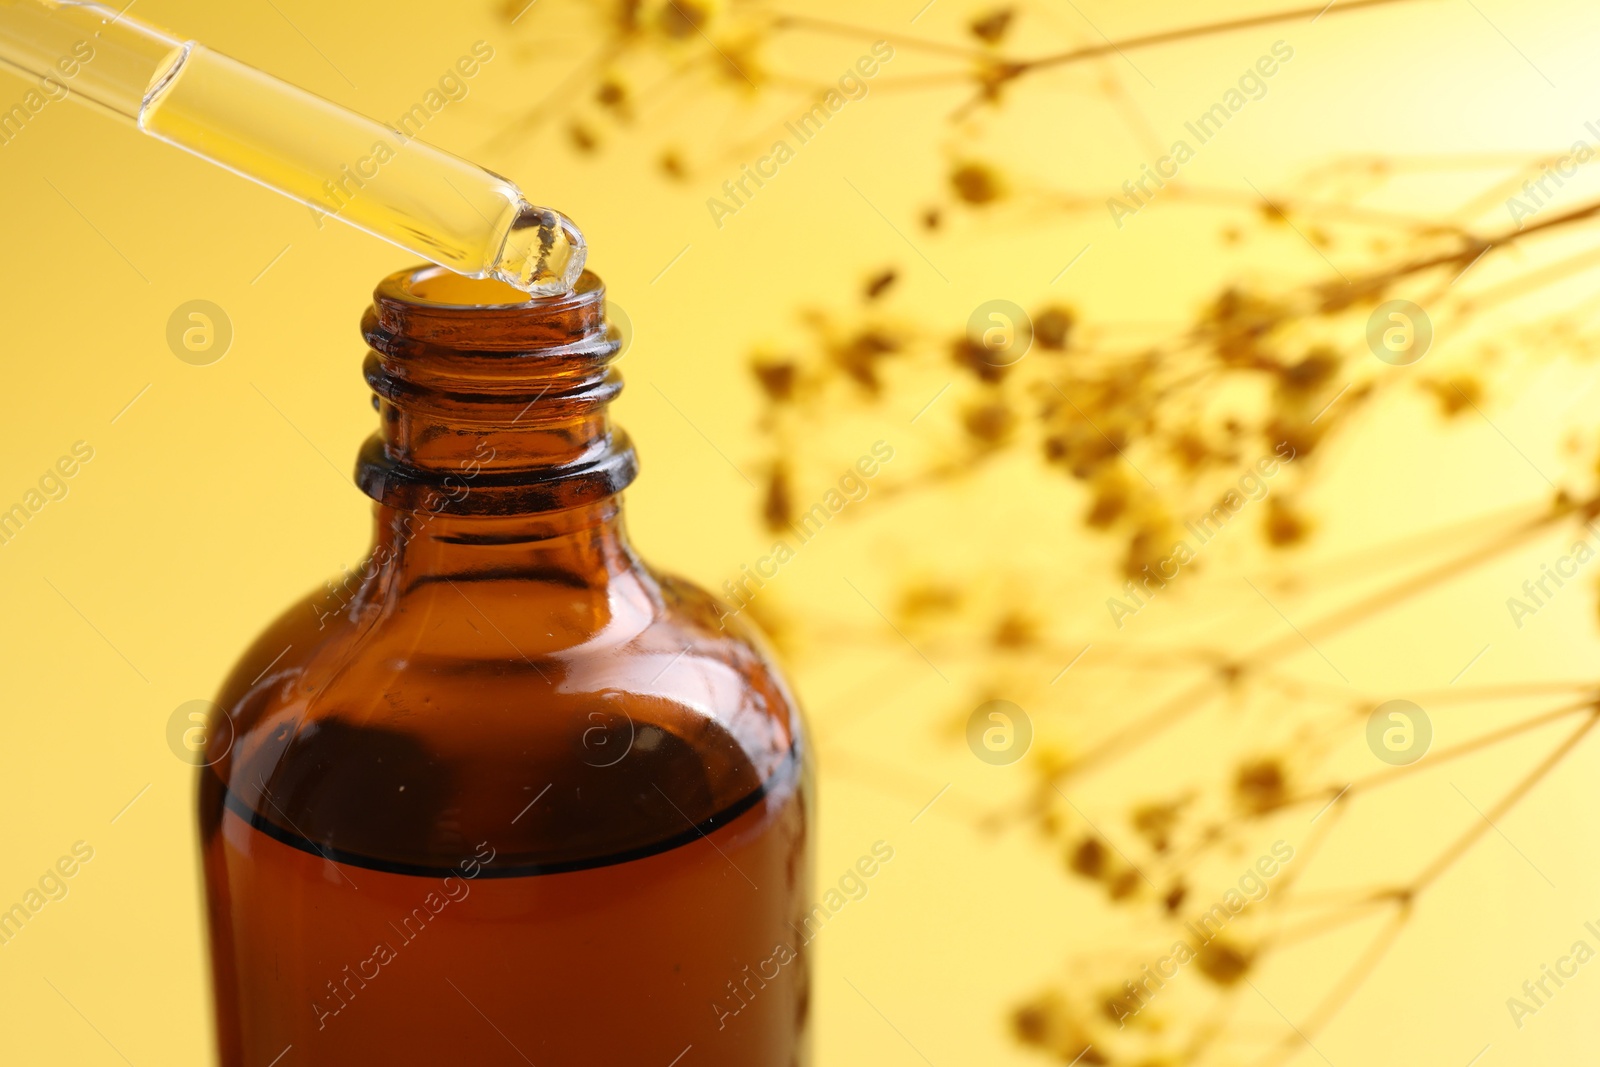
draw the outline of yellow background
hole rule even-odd
[[[571,74],[581,87],[602,26],[581,5],[542,0],[512,27],[498,4],[142,1],[134,13],[382,119],[400,114],[480,38],[498,52],[426,136],[505,174],[585,227],[593,265],[635,326],[617,416],[637,441],[645,473],[627,496],[635,542],[652,561],[717,589],[771,544],[758,521],[765,456],[748,354],[804,349],[803,307],[850,308],[870,272],[897,265],[896,316],[953,335],[982,300],[1070,301],[1091,320],[1170,335],[1227,280],[1318,279],[1328,268],[1290,231],[1220,253],[1208,209],[1164,204],[1117,230],[1097,204],[1281,38],[1297,55],[1184,173],[1197,188],[1278,190],[1335,157],[1453,160],[1400,183],[1384,209],[1426,215],[1492,185],[1483,168],[1564,151],[1600,113],[1600,14],[1581,3],[1415,3],[1131,52],[1012,87],[1001,110],[950,121],[970,90],[888,86],[936,59],[904,45],[877,83],[719,230],[705,200],[766,148],[772,121],[804,110],[805,89],[765,81],[760,95],[716,75],[664,78],[698,43],[667,45],[635,89],[671,93],[630,129],[594,119],[587,97],[516,143],[491,140]],[[80,439],[96,456],[0,553],[0,906],[9,906],[79,839],[96,855],[0,954],[0,1063],[207,1063],[211,1053],[192,810],[193,772],[166,747],[172,709],[212,694],[237,652],[288,601],[361,557],[371,518],[347,471],[372,426],[356,324],[374,283],[409,257],[72,103],[50,105],[0,155],[5,389],[0,392],[0,506],[10,506]],[[1114,643],[1101,603],[1118,585],[1111,547],[1077,529],[1078,491],[1018,458],[943,490],[880,506],[805,551],[762,596],[801,615],[846,620],[860,641],[794,645],[793,667],[822,751],[818,882],[826,886],[881,838],[897,856],[818,942],[817,1064],[1029,1064],[1006,1022],[1013,1007],[1066,974],[1069,953],[1140,956],[1141,937],[1029,830],[986,831],[982,814],[1028,793],[1025,771],[977,762],[959,740],[966,712],[988,693],[1024,703],[1045,737],[1077,715],[1126,716],[1174,688],[1171,676],[1089,659],[1065,681],[979,649],[926,644],[935,672],[861,600],[888,608],[901,578],[996,574],[993,599],[1049,589],[1067,660],[1088,640]],[[1478,517],[1548,499],[1552,481],[1584,487],[1593,452],[1594,368],[1540,340],[1531,325],[1584,297],[1581,277],[1505,311],[1486,414],[1446,423],[1416,394],[1388,396],[1338,441],[1309,498],[1320,536],[1306,552],[1265,562],[1242,543],[1137,621],[1141,648],[1253,645],[1284,625],[1248,594],[1207,592],[1217,573],[1267,574],[1290,617],[1309,618],[1379,580],[1397,538],[1452,527],[1460,540],[1427,536],[1405,549],[1411,564],[1446,558],[1489,529]],[[1348,1005],[1292,1062],[1467,1064],[1574,1063],[1591,1053],[1600,975],[1585,972],[1520,1032],[1503,1003],[1600,916],[1592,739],[1471,851]],[[1572,539],[1565,532],[1536,541],[1319,647],[1376,699],[1441,689],[1471,660],[1473,684],[1584,680],[1596,653],[1592,575],[1517,631],[1503,601]],[[1379,884],[1464,827],[1545,750],[1517,743],[1428,777],[1364,814],[1321,862],[1327,888]],[[948,411],[910,421],[951,375],[936,367],[879,403],[847,405],[808,426],[796,497],[807,505],[878,438],[897,448],[886,478],[933,468],[952,449]],[[1240,751],[1301,713],[1290,698],[1208,719],[1071,798],[1094,822]],[[1270,8],[1240,2],[1024,5],[1007,47],[1031,55]],[[1252,977],[1232,1063],[1310,1009],[1329,969],[1360,946],[1336,940]],[[806,9],[901,35],[960,42],[976,4],[939,0],[911,26],[916,1]],[[223,306],[236,333],[228,356],[207,368],[180,363],[164,342],[171,311],[194,298]],[[971,153],[1007,174],[1009,199],[991,212],[950,211],[938,235],[917,227],[922,207],[946,201],[949,161]],[[870,38],[785,38],[763,53],[769,66],[824,85],[867,50]],[[1435,715],[1436,746],[1469,738],[1525,711],[1501,703]],[[1225,883],[1276,837],[1305,838],[1304,811],[1223,866]],[[574,113],[601,132],[602,152],[575,154],[563,130]],[[1442,335],[1430,366],[1469,365],[1481,348]],[[688,180],[669,182],[655,164],[669,143],[693,158]],[[1477,268],[1510,276],[1538,262],[1519,248]],[[1285,668],[1326,685],[1319,656],[1301,649]],[[1374,769],[1351,719],[1350,776]],[[1366,547],[1363,565],[1336,571],[1329,562]],[[1089,210],[1064,210],[1061,189],[1089,197]],[[0,78],[0,106],[27,88]],[[1364,249],[1333,250],[1352,271]]]

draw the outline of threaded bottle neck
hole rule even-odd
[[[379,433],[365,444],[357,464],[357,482],[370,497],[395,510],[454,515],[523,515],[592,505],[623,490],[637,474],[637,460],[625,433],[612,426],[607,406],[622,391],[621,377],[609,366],[620,345],[605,321],[605,290],[598,277],[585,271],[574,290],[559,297],[532,300],[499,282],[466,279],[435,266],[392,274],[379,285],[361,326],[370,349],[364,370],[382,420]]]

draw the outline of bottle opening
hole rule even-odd
[[[637,474],[637,462],[625,433],[612,425],[606,408],[622,389],[621,378],[609,364],[621,344],[605,322],[605,288],[597,276],[585,271],[571,292],[538,299],[496,280],[467,278],[435,265],[390,274],[379,285],[362,327],[371,348],[363,371],[377,399],[381,431],[362,449],[356,481],[372,498],[399,510],[484,516],[523,515],[568,509],[597,502],[622,490]]]
[[[470,278],[441,267],[430,267],[407,274],[399,284],[405,294],[417,302],[441,306],[505,308],[534,303],[540,299],[495,278]]]

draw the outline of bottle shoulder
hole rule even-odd
[[[726,626],[716,599],[690,583],[641,570],[644,581],[615,588],[614,602],[601,607],[558,582],[527,580],[440,581],[402,591],[369,582],[339,610],[329,611],[323,593],[304,597],[265,630],[237,664],[218,702],[232,746],[206,770],[204,805],[230,807],[262,828],[306,838],[323,850],[398,869],[448,867],[488,840],[502,864],[552,870],[671,841],[775,790],[794,788],[806,755],[801,716],[788,688],[757,637],[741,623]]]

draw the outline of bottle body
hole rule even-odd
[[[403,361],[436,370],[442,336],[373,333],[385,436],[363,453],[361,484],[379,499],[374,554],[359,572],[292,607],[246,654],[224,689],[199,796],[221,1060],[228,1067],[337,1063],[620,1064],[805,1065],[808,1027],[809,783],[804,727],[794,702],[753,635],[736,631],[705,592],[650,571],[627,544],[616,488],[632,476],[631,450],[594,409],[615,394],[614,375],[563,375],[534,387],[561,359],[540,359],[560,338],[517,334],[488,379],[467,385],[457,365],[431,382],[384,380]],[[507,419],[521,395],[539,395],[529,414]],[[603,348],[589,320],[565,327]],[[451,352],[471,344],[475,327],[448,337]]]

